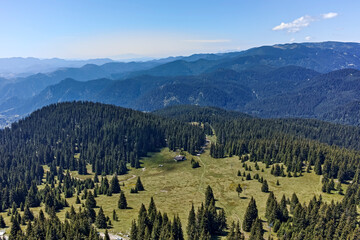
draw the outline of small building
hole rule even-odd
[[[6,231],[5,230],[1,230],[0,233],[0,237],[3,237],[5,235]]]
[[[177,162],[186,160],[186,157],[182,155],[178,155],[173,159]]]

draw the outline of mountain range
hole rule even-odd
[[[92,64],[101,65],[106,63],[113,62],[113,60],[108,58],[104,58],[84,60],[69,60],[57,58],[47,59],[42,59],[31,57],[26,58],[18,57],[13,57],[11,58],[0,58],[0,77],[12,78],[29,76],[38,73],[46,73],[54,71],[60,68],[71,67],[81,67],[87,64]]]
[[[269,118],[290,117],[313,118],[355,125],[360,125],[359,115],[360,111],[360,43],[323,42],[321,43],[298,43],[259,47],[240,52],[235,52],[220,54],[198,54],[187,57],[177,57],[145,62],[135,62],[125,63],[113,62],[100,65],[88,64],[80,68],[65,68],[46,74],[38,74],[16,79],[9,83],[0,78],[0,114],[8,118],[16,115],[23,116],[39,108],[52,103],[79,100],[107,103],[144,111],[151,111],[172,105],[186,104],[212,106],[244,112],[256,116]]]

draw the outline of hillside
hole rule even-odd
[[[323,115],[336,115],[336,111],[343,109],[346,105],[359,100],[360,89],[358,84],[360,79],[360,71],[353,69],[344,69],[317,76],[299,85],[297,89],[291,90],[283,94],[279,94],[262,100],[251,103],[247,106],[247,111],[256,113],[258,115],[264,117],[299,117],[324,119]],[[358,118],[354,116],[353,123],[356,123]],[[338,122],[347,123],[341,121],[339,118]]]
[[[182,231],[186,239],[191,239],[186,227],[190,210],[194,206],[201,223],[214,218],[214,224],[226,221],[229,227],[204,228],[209,234],[224,239],[232,234],[231,225],[239,221],[241,236],[253,235],[247,225],[255,222],[247,222],[247,205],[256,200],[256,214],[263,222],[260,229],[268,229],[269,223],[276,223],[272,232],[263,232],[265,238],[270,234],[277,240],[285,233],[295,240],[301,236],[309,240],[316,231],[316,223],[321,219],[326,224],[333,224],[335,231],[331,233],[333,238],[339,232],[351,238],[356,231],[355,224],[357,213],[353,211],[359,201],[355,196],[359,181],[359,152],[351,149],[359,149],[360,128],[331,124],[315,120],[288,119],[276,120],[256,119],[244,114],[211,107],[185,106],[175,106],[156,111],[154,115],[104,104],[84,102],[52,104],[33,113],[28,117],[0,132],[0,163],[3,167],[0,173],[2,218],[7,226],[20,224],[16,234],[34,234],[34,238],[43,239],[40,234],[49,234],[51,227],[68,230],[52,232],[58,236],[65,234],[87,237],[106,228],[113,235],[134,239],[134,220],[145,203],[147,221],[153,225],[158,217],[151,218],[152,208],[168,214],[169,224]],[[180,154],[186,155],[187,161],[175,162],[174,157]],[[120,208],[121,195],[126,196],[126,208]],[[352,222],[346,232],[341,229],[345,221]],[[310,221],[301,226],[289,224],[298,221]],[[351,210],[354,215],[346,219],[346,212]],[[138,220],[135,225],[145,228],[142,221]],[[39,231],[28,230],[30,224]],[[325,219],[321,209],[328,211]],[[238,185],[242,187],[242,192],[237,192]],[[305,211],[309,208],[314,208],[310,213]],[[311,216],[317,219],[310,223]],[[205,133],[208,142],[205,146]],[[152,198],[154,202],[147,207]],[[202,210],[208,214],[201,215]]]
[[[274,68],[259,67],[239,72],[232,70],[222,69],[209,73],[193,76],[170,77],[166,76],[140,76],[129,79],[113,81],[106,79],[100,79],[86,82],[82,82],[68,79],[49,87],[30,99],[24,100],[13,98],[0,105],[0,111],[7,115],[16,114],[26,114],[48,104],[66,101],[86,100],[105,103],[147,111],[151,111],[168,106],[189,104],[204,106],[212,106],[244,112],[260,117],[270,118],[277,117],[315,118],[339,123],[358,124],[358,118],[356,113],[346,113],[348,117],[339,117],[344,109],[352,110],[348,105],[358,100],[360,93],[358,82],[360,78],[359,71],[354,69],[343,69],[324,74],[319,73],[312,70],[294,66]]]
[[[198,76],[180,77],[168,77],[140,76],[132,79],[113,81],[106,79],[101,79],[83,83],[75,80],[65,80],[60,83],[47,88],[34,97],[25,101],[22,105],[14,101],[14,106],[10,103],[0,106],[0,110],[15,114],[26,114],[48,104],[65,101],[84,100],[106,103],[145,111],[149,111],[161,108],[165,106],[176,104],[186,104],[213,105],[230,109],[239,109],[254,97],[250,89],[244,86],[238,80],[239,74],[233,71],[227,70],[217,72]]]
[[[346,124],[360,126],[360,118],[359,120],[360,112],[360,105],[359,101],[354,101],[347,104],[345,105],[337,108],[333,111],[325,114],[324,113],[323,118],[329,121]]]

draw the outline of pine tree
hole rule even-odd
[[[16,240],[20,238],[19,236],[22,234],[22,231],[19,223],[17,218],[15,217],[11,227],[9,238],[9,240]]]
[[[103,211],[102,207],[100,207],[98,214],[96,217],[95,223],[97,227],[97,228],[102,229],[106,229],[107,227],[107,223],[105,215]]]
[[[281,200],[280,203],[281,219],[281,221],[285,222],[287,221],[289,217],[289,213],[287,207],[287,202],[285,196],[286,195],[283,195]]]
[[[242,192],[243,191],[240,184],[239,183],[236,189],[237,194],[238,192],[238,196],[240,199],[240,195]]]
[[[112,193],[109,190],[109,183],[107,177],[102,177],[102,179],[100,188],[100,192],[101,194],[105,194]]]
[[[38,216],[39,221],[43,222],[44,220],[45,222],[45,218],[44,213],[42,209],[40,209],[39,214],[39,218]]]
[[[151,239],[159,239],[161,233],[162,227],[162,217],[160,213],[156,216],[156,218],[154,222],[151,235]]]
[[[139,191],[144,191],[144,188],[142,183],[140,177],[138,177],[137,180],[135,187],[136,190]]]
[[[217,232],[221,233],[223,230],[227,228],[226,215],[224,209],[221,209],[217,217],[215,225],[217,225],[218,230]],[[216,215],[215,213],[215,217],[216,219]]]
[[[276,211],[276,207],[277,203],[275,196],[273,192],[270,192],[270,193],[267,200],[266,205],[266,209],[265,216],[270,224],[272,222],[274,221],[275,214],[274,216],[274,211]]]
[[[263,236],[264,232],[262,223],[260,219],[258,218],[257,217],[253,225],[252,226],[249,240],[263,240]]]
[[[118,174],[115,174],[112,179],[110,185],[111,192],[117,194],[115,193],[120,193],[121,190],[117,175]]]
[[[113,213],[113,219],[114,221],[118,221],[118,217],[114,208]]]
[[[269,190],[268,185],[266,180],[264,180],[261,188],[261,191],[266,193],[270,191]]]
[[[321,162],[319,158],[318,158],[315,163],[314,170],[314,172],[318,175],[322,175],[322,171]]]
[[[145,231],[146,227],[148,224],[148,220],[147,211],[144,205],[145,204],[141,204],[141,205],[138,216],[138,222],[137,227],[138,225],[138,239],[143,239],[144,235],[145,235]]]
[[[214,195],[213,192],[212,188],[208,185],[205,192],[205,207],[208,207],[211,203],[215,203]]]
[[[293,211],[293,227],[296,229],[303,229],[305,225],[305,220],[306,222],[304,208],[302,207],[300,203],[298,203]],[[324,227],[323,225],[322,227]]]
[[[246,176],[246,180],[251,180],[251,176],[249,172]]]
[[[138,233],[137,226],[135,220],[134,221],[133,219],[131,228],[130,233],[130,240],[137,240],[138,238],[137,239]]]
[[[96,201],[91,191],[89,191],[87,195],[86,201],[85,202],[85,206],[89,208],[95,208],[96,206]]]
[[[252,197],[248,206],[246,210],[243,222],[243,230],[247,232],[249,232],[250,231],[253,224],[258,217],[258,212],[255,199]]]
[[[38,207],[40,204],[40,202],[36,194],[37,194],[38,188],[37,190],[36,182],[33,181],[31,185],[30,189],[26,197],[26,202],[29,206],[30,207]]]
[[[172,227],[172,233],[173,239],[180,240],[184,240],[182,229],[182,227],[180,219],[178,216],[174,216]]]
[[[198,239],[205,240],[211,240],[211,236],[209,232],[210,231],[206,231],[205,228],[203,228],[200,234],[200,238]]]
[[[25,221],[33,221],[34,217],[34,216],[31,210],[30,210],[28,205],[26,205],[24,211],[24,217],[23,217]]]
[[[148,214],[150,222],[152,223],[154,222],[157,215],[157,210],[155,202],[153,198],[154,197],[151,197],[148,209]]]
[[[125,195],[123,191],[121,191],[118,203],[118,208],[121,209],[127,209],[127,201]]]
[[[321,188],[322,192],[326,193],[329,189],[328,187],[328,183],[326,182],[324,182],[322,186],[322,190]]]
[[[142,239],[145,240],[151,240],[150,237],[151,239],[151,235],[150,231],[149,226],[145,226],[145,231]]]
[[[329,183],[328,187],[330,191],[333,190],[335,190],[335,183],[333,178],[332,177]]]
[[[238,221],[236,225],[233,221],[233,223],[231,225],[229,232],[229,234],[227,236],[227,240],[244,240],[244,236],[242,234],[240,230],[240,225]]]
[[[293,213],[293,211],[299,202],[299,201],[297,196],[294,192],[291,198],[290,205],[290,213]]]
[[[187,231],[187,235],[189,240],[196,240],[196,220],[194,207],[192,204],[192,207],[189,213],[188,220]]]
[[[86,209],[85,210],[86,214],[88,218],[91,223],[94,223],[96,219],[96,213],[94,209],[89,207],[87,207],[85,206]]]
[[[95,171],[94,180],[93,178],[94,183],[99,183],[99,180],[98,175]]]

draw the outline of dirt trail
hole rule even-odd
[[[200,156],[197,156],[197,158],[201,164],[200,166],[203,168],[203,172],[201,176],[200,182],[198,190],[200,192],[202,192],[201,189],[204,181],[203,181],[206,171],[206,164],[202,161]],[[207,138],[206,137],[206,141],[210,141],[209,142],[206,147],[211,146],[211,140]],[[205,148],[204,151],[205,153]]]
[[[120,183],[132,180],[132,179],[136,178],[136,175],[131,175],[133,176],[125,180],[119,181]]]

